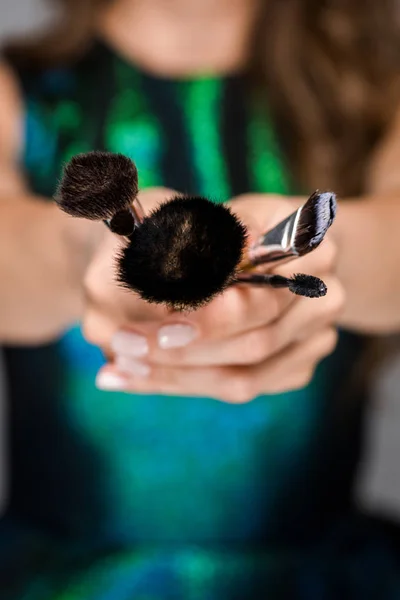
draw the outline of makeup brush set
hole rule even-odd
[[[289,289],[292,293],[312,298],[324,296],[327,290],[323,281],[311,275],[297,274],[290,278],[262,272],[263,268],[306,255],[318,247],[335,218],[336,210],[336,196],[331,192],[314,192],[304,205],[253,243],[249,243],[247,228],[227,205],[214,203],[200,196],[177,195],[163,203],[149,214],[145,214],[138,198],[138,173],[135,165],[128,157],[114,153],[96,151],[74,156],[65,167],[55,199],[61,209],[70,215],[93,220],[103,220],[110,230],[125,240],[116,262],[116,278],[119,283],[149,302],[165,304],[174,310],[192,310],[204,305],[233,284],[265,286]]]

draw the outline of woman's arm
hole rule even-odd
[[[340,324],[346,328],[367,333],[390,333],[400,330],[400,110],[398,116],[389,134],[378,149],[370,165],[368,177],[367,196],[358,200],[342,200],[337,218],[332,230],[336,238],[339,253],[338,266],[338,275],[344,286],[347,294],[345,309],[341,316]]]
[[[6,67],[0,65],[0,341],[4,343],[38,343],[53,339],[82,314],[82,279],[93,245],[101,233],[98,225],[68,218],[54,205],[30,194],[17,167],[22,139],[22,104],[13,76]]]

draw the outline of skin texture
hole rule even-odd
[[[301,387],[308,382],[318,362],[334,349],[337,324],[362,332],[386,332],[400,329],[400,285],[397,281],[400,240],[397,231],[400,220],[400,182],[397,174],[400,155],[400,117],[377,151],[370,166],[369,196],[353,202],[341,200],[337,219],[327,240],[312,254],[276,271],[284,275],[302,271],[321,277],[328,286],[328,296],[317,300],[296,298],[286,290],[232,288],[208,306],[190,315],[168,313],[165,308],[151,306],[116,286],[113,275],[112,255],[120,242],[102,226],[68,218],[54,207],[31,195],[16,167],[21,140],[22,107],[19,93],[12,75],[2,66],[0,73],[0,274],[3,284],[0,288],[0,340],[15,343],[36,343],[55,338],[78,318],[82,319],[86,338],[104,349],[111,361],[102,372],[115,374],[113,387],[133,391],[210,395],[228,402],[245,402],[261,392],[278,392]],[[171,0],[168,11],[148,11],[158,3],[124,1],[113,4],[113,9],[101,18],[99,27],[111,43],[128,57],[158,74],[175,75],[211,71],[223,73],[240,68],[245,63],[246,45],[254,13],[244,9],[253,5],[244,1],[218,3],[218,15],[213,1],[198,3],[193,0]],[[249,195],[235,200],[234,209],[255,234],[272,225],[291,212],[304,199]],[[166,324],[191,324],[196,337],[183,348],[159,349],[159,329]],[[115,334],[121,330],[139,333],[146,338],[149,349],[146,355],[132,357],[133,347],[115,353]],[[144,192],[140,198],[148,211],[164,199],[169,192],[158,189]],[[193,53],[184,52],[185,39],[191,41]],[[126,370],[138,372],[147,372],[147,377],[127,374]],[[199,20],[212,24],[209,30],[198,26]],[[97,385],[105,385],[100,374]]]

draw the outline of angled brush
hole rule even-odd
[[[284,261],[305,255],[317,248],[324,238],[336,215],[337,206],[336,195],[332,192],[322,192],[316,191],[309,198],[306,203],[272,229],[261,235],[257,241],[248,248],[244,263],[243,268],[251,268],[257,265],[274,263]]]

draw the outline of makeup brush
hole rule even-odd
[[[226,205],[216,204],[204,198],[177,196],[161,205],[146,217],[137,199],[138,184],[136,167],[126,156],[111,153],[92,152],[74,157],[66,167],[56,195],[57,204],[68,214],[93,219],[103,219],[113,232],[126,236],[126,242],[117,261],[117,279],[124,286],[133,290],[149,302],[164,303],[176,309],[194,309],[208,302],[227,287],[238,280],[238,275],[261,263],[292,258],[309,252],[321,242],[334,217],[335,197],[332,193],[313,194],[305,205],[260,238],[257,243],[247,248],[247,229]],[[271,285],[279,280],[264,277],[262,285]],[[294,291],[294,284],[287,284],[289,290]],[[261,279],[246,282],[261,284]],[[306,288],[298,287],[296,293],[300,293]]]
[[[290,278],[275,274],[250,273],[241,274],[236,278],[236,283],[244,283],[263,286],[266,285],[276,288],[287,288],[294,294],[311,298],[315,298],[325,296],[327,292],[327,288],[324,282],[317,277],[300,273],[294,275]]]
[[[193,197],[177,196],[161,205],[144,219],[140,226],[135,229],[129,238],[127,245],[121,250],[117,263],[118,280],[124,287],[136,291],[145,300],[155,303],[166,303],[176,309],[195,309],[206,303],[229,286],[234,280],[246,246],[247,234],[246,228],[231,210],[226,206],[214,203],[202,197]]]
[[[305,255],[318,247],[324,238],[336,215],[337,204],[336,195],[332,192],[322,192],[316,191],[309,198],[306,203],[268,232],[264,233],[255,243],[248,248],[243,266],[244,270],[259,265],[284,261]]]
[[[138,190],[138,176],[135,164],[127,157],[122,154],[98,151],[75,155],[66,166],[55,196],[55,200],[62,210],[71,216],[85,218],[91,220],[102,220],[116,234],[129,237],[135,226],[139,225],[144,217],[144,212],[137,198]]]

